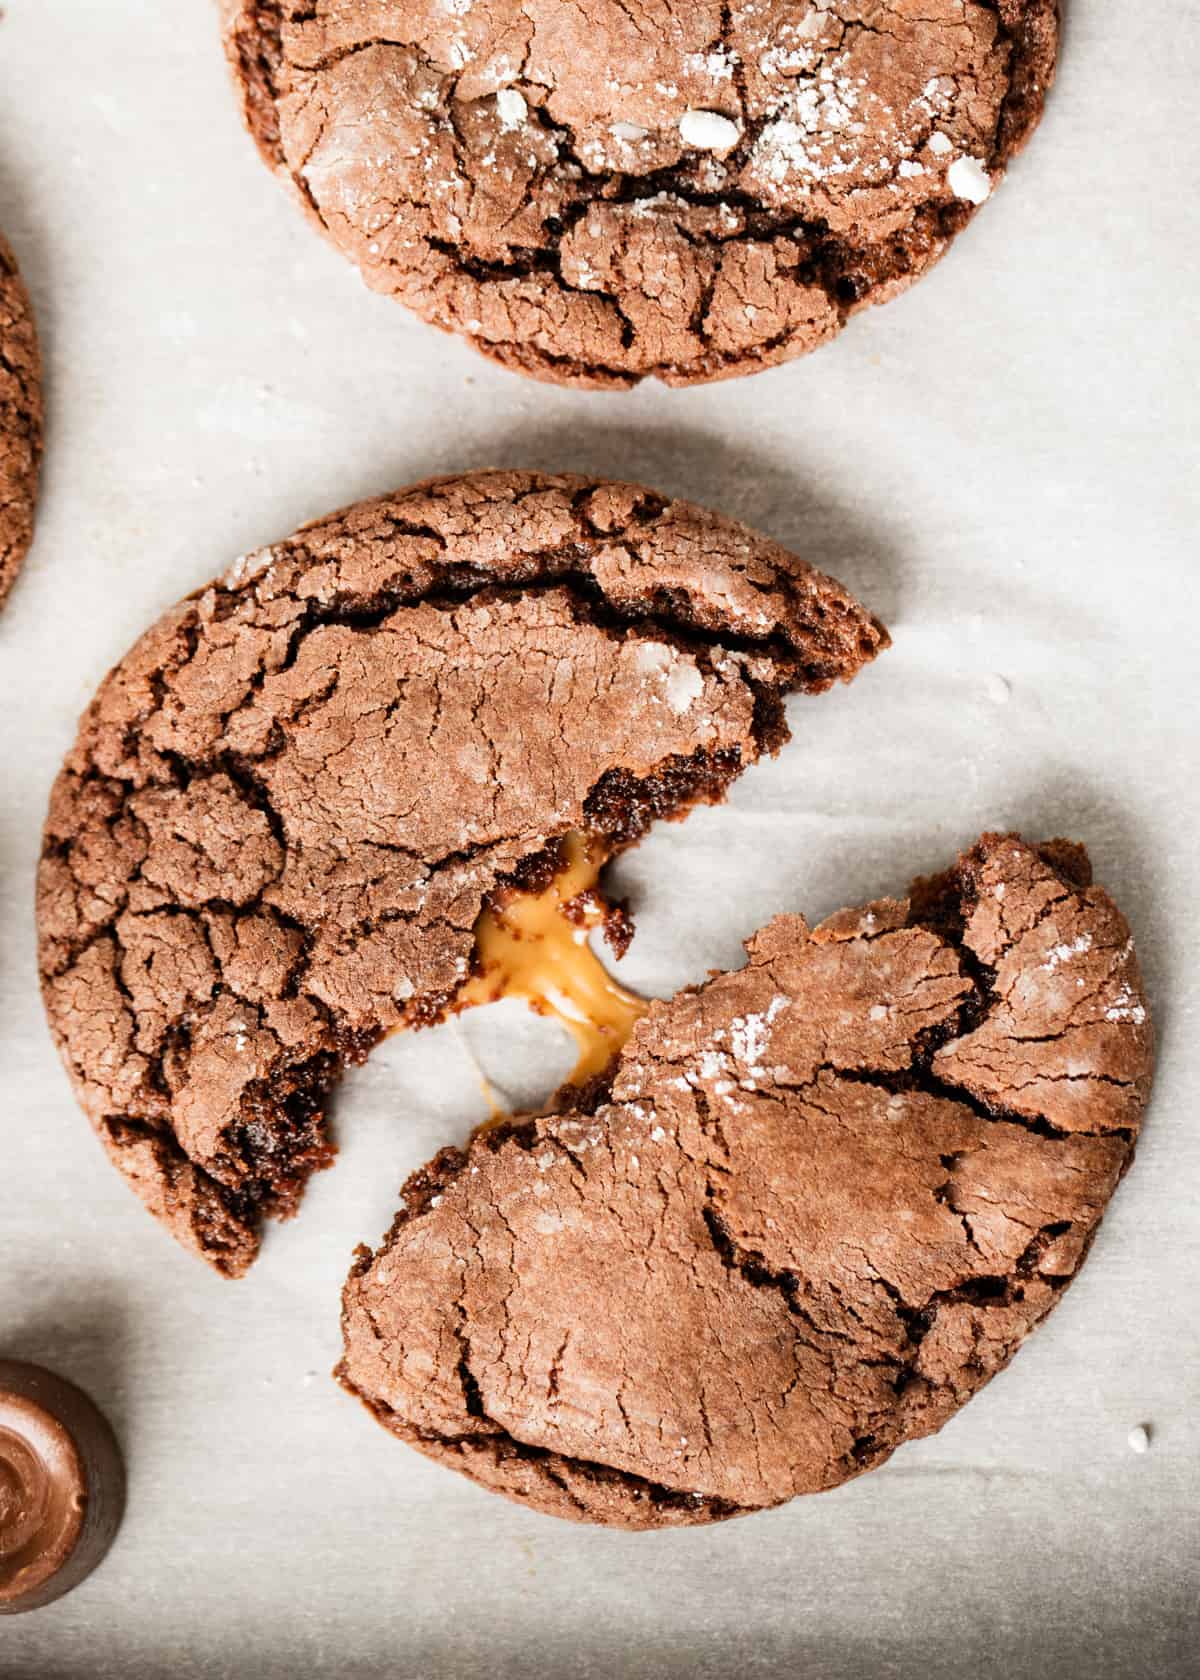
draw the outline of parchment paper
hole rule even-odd
[[[823,1680],[1188,1676],[1200,1672],[1200,1121],[1197,709],[1197,66],[1200,11],[1191,0],[1071,0],[1059,87],[1031,149],[940,270],[809,361],[723,387],[604,396],[552,390],[501,372],[367,290],[287,203],[239,128],[207,0],[10,0],[0,27],[0,216],[34,291],[48,358],[49,450],[37,548],[0,624],[0,1344],[82,1381],[113,1416],[130,1458],[130,1509],[117,1546],[92,1580],[52,1609],[0,1622],[0,1674],[25,1680],[369,1677],[816,1676]],[[338,1349],[338,1294],[354,1242],[382,1234],[406,1172],[483,1115],[479,1082],[453,1029],[388,1043],[346,1086],[337,1107],[342,1156],[243,1283],[225,1284],[167,1241],[108,1167],[72,1099],[45,1028],[33,972],[32,879],[49,782],[98,679],[156,613],[242,552],[336,506],[429,473],[519,463],[635,477],[747,518],[843,578],[890,623],[897,645],[850,689],[793,707],[794,744],[741,782],[727,806],[658,831],[618,871],[640,926],[621,977],[660,994],[738,959],[740,940],[782,907],[813,915],[903,886],[991,825],[1081,838],[1135,928],[1161,1031],[1161,1074],[1141,1149],[1078,1283],[1013,1365],[938,1436],[842,1491],[710,1530],[628,1537],[555,1523],[486,1495],[393,1442],[328,1380]],[[532,1099],[571,1061],[553,1028],[516,1012],[462,1028],[502,1084]],[[1135,1424],[1152,1429],[1147,1455],[1126,1446]]]

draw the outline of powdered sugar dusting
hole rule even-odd
[[[677,714],[685,712],[702,696],[705,680],[692,660],[678,660],[667,675],[665,695],[668,706]]]
[[[685,69],[696,75],[705,75],[716,81],[726,81],[731,80],[739,60],[737,53],[733,50],[722,47],[716,47],[706,52],[690,54],[685,60]]]
[[[1074,941],[1061,943],[1051,948],[1047,956],[1047,960],[1040,966],[1044,972],[1055,972],[1060,965],[1078,956],[1087,954],[1092,948],[1093,941],[1091,934],[1081,934]]]
[[[775,105],[775,119],[765,126],[754,148],[751,165],[756,175],[780,185],[794,174],[820,180],[850,173],[861,167],[861,147],[855,133],[863,127],[854,120],[869,94],[866,76],[852,77],[846,73],[847,56],[841,55],[819,69],[813,78],[798,81],[784,92]],[[811,49],[804,49],[812,62],[816,56]]]
[[[268,546],[239,556],[230,564],[221,581],[224,588],[234,589],[267,570],[280,556],[280,551],[275,547]]]
[[[1113,1003],[1105,1012],[1105,1020],[1111,1022],[1126,1022],[1142,1026],[1146,1020],[1146,1012],[1143,1006],[1137,1001],[1127,985],[1122,985]]]
[[[663,643],[639,641],[633,644],[633,659],[638,673],[657,686],[661,685],[662,694],[656,697],[677,715],[685,713],[704,693],[704,677],[692,658],[680,655],[678,650]]]
[[[518,129],[525,124],[528,114],[528,106],[522,94],[514,88],[503,88],[496,94],[496,104],[502,130],[508,132]]]

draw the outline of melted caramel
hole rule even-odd
[[[605,907],[595,889],[607,854],[581,833],[570,833],[563,842],[563,865],[546,888],[538,892],[513,889],[495,898],[475,923],[477,971],[458,994],[455,1007],[461,1009],[510,997],[522,998],[536,1011],[559,1020],[576,1039],[580,1055],[569,1081],[579,1085],[604,1070],[650,1005],[615,983],[588,945],[588,931],[604,924]]]

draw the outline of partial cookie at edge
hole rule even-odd
[[[32,540],[42,447],[42,422],[41,365],[37,336],[29,299],[11,250],[0,235],[0,609],[6,601]]]

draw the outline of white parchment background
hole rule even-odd
[[[50,420],[44,502],[35,554],[0,624],[0,1347],[51,1361],[93,1389],[122,1432],[132,1476],[127,1524],[105,1567],[61,1605],[0,1624],[0,1674],[26,1680],[291,1677],[817,1676],[821,1680],[1190,1676],[1200,1663],[1200,1143],[1197,586],[1197,0],[1071,0],[1060,84],[1028,155],[938,272],[808,362],[714,389],[607,396],[552,391],[501,372],[367,291],[284,200],[238,127],[208,0],[9,0],[0,27],[0,216],[34,290],[48,359]],[[630,1537],[560,1525],[488,1496],[394,1443],[327,1380],[338,1347],[337,1294],[354,1242],[383,1232],[405,1173],[481,1115],[476,1080],[450,1030],[389,1044],[346,1087],[337,1109],[343,1156],[243,1283],[225,1284],[165,1240],[108,1167],[72,1102],[46,1033],[33,977],[32,878],[48,784],[96,681],[156,613],[242,552],[338,505],[428,474],[491,464],[534,464],[640,478],[751,520],[845,580],[891,624],[896,647],[848,691],[793,707],[794,744],[739,785],[728,805],[656,834],[620,869],[641,929],[622,970],[632,984],[664,993],[738,957],[740,939],[781,907],[820,915],[939,866],[987,825],[1080,837],[1134,926],[1162,1032],[1161,1075],[1141,1150],[1079,1282],[1016,1363],[940,1435],[839,1493],[708,1531]],[[515,1015],[506,1035],[476,1016],[466,1028],[509,1084],[533,1096],[570,1061],[551,1029]],[[1125,1445],[1138,1422],[1154,1432],[1144,1458]]]

